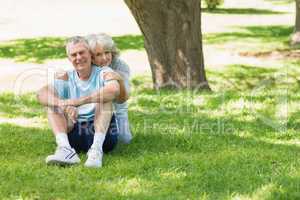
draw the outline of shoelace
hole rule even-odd
[[[73,151],[72,150],[66,147],[60,147],[59,145],[56,149],[56,150],[55,154],[60,151],[69,152]]]

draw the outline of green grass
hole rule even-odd
[[[286,60],[277,66],[264,66],[241,63],[227,65],[219,70],[206,69],[209,83],[214,92],[192,91],[176,91],[166,90],[156,91],[151,88],[151,77],[147,76],[134,77],[132,81],[132,95],[129,101],[129,115],[134,139],[130,145],[120,145],[111,153],[104,156],[104,165],[102,169],[86,169],[83,165],[87,155],[80,155],[82,161],[81,165],[70,167],[46,166],[44,162],[45,157],[55,151],[55,142],[46,120],[45,110],[37,103],[34,93],[17,97],[10,93],[0,93],[0,178],[0,199],[152,199],[199,199],[203,200],[234,199],[249,200],[300,199],[300,149],[299,145],[300,119],[300,100],[299,61]],[[234,52],[260,52],[289,49],[288,40],[293,30],[292,26],[250,26],[246,24],[242,27],[233,27],[232,32],[204,34],[204,44],[219,50]],[[0,58],[7,58],[22,62],[44,62],[48,60],[65,58],[64,42],[65,38],[38,38],[10,41],[0,44]],[[214,11],[216,15],[227,14],[249,15],[253,14],[278,16],[283,13],[266,9],[250,8],[223,8]],[[113,37],[121,51],[132,49],[143,50],[143,37],[138,35]],[[290,3],[292,0],[267,0],[275,3]]]
[[[218,8],[211,10],[203,7],[202,12],[206,13],[219,14],[227,14],[244,15],[267,15],[282,14],[286,14],[286,12],[275,11],[266,9],[262,9],[248,8]]]
[[[0,116],[11,118],[19,117],[30,118],[41,116],[44,112],[44,109],[41,109],[40,105],[35,100],[35,95],[33,94],[28,94],[21,96],[15,96],[14,94],[10,93],[3,93],[0,97]]]
[[[44,158],[55,150],[55,143],[50,130],[46,125],[44,111],[37,103],[33,94],[28,94],[20,98],[8,93],[0,94],[1,117],[6,119],[22,117],[29,119],[41,116],[41,127],[26,127],[11,123],[0,123],[0,195],[2,199],[196,199],[255,199],[298,199],[300,195],[300,164],[299,157],[300,149],[296,142],[300,140],[299,133],[300,101],[298,80],[293,74],[299,73],[298,62],[289,62],[281,68],[272,68],[261,66],[233,65],[228,66],[221,72],[207,71],[214,92],[189,91],[151,90],[151,77],[137,77],[132,80],[133,88],[129,114],[134,139],[130,145],[119,145],[116,150],[104,156],[104,165],[102,169],[86,169],[83,165],[68,167],[45,166]],[[281,97],[288,99],[286,103],[289,107],[287,118],[283,119],[277,116],[282,102]],[[80,155],[82,160],[86,159],[86,155]],[[281,76],[286,71],[287,78]]]
[[[42,63],[47,60],[56,59],[61,59],[66,58],[65,47],[64,46],[66,38],[62,37],[41,37],[43,38],[25,39],[21,39],[4,42],[0,44],[0,58],[6,58],[13,59],[20,62],[31,62]],[[133,49],[136,50],[140,50],[144,48],[143,37],[139,35],[124,35],[126,36],[113,37],[119,49],[122,51]]]
[[[235,27],[236,32],[214,33],[208,34],[204,34],[204,45],[212,46],[218,49],[242,52],[265,52],[282,49],[286,49],[290,48],[289,43],[290,36],[294,28],[290,26],[244,26],[242,27]],[[42,63],[47,60],[56,59],[62,59],[66,57],[64,46],[65,38],[48,38],[22,39],[12,41],[8,41],[0,44],[0,58],[6,58],[13,59],[20,62],[33,62]],[[133,49],[134,50],[143,50],[144,46],[144,41],[141,35],[127,35],[112,38],[116,41],[118,48],[122,51]]]
[[[265,51],[270,51],[280,49],[285,49],[290,48],[289,44],[290,36],[293,31],[293,27],[289,26],[282,26],[276,25],[278,26],[252,26],[234,27],[239,29],[235,32],[230,32],[210,34],[204,34],[204,45],[213,45],[217,48],[221,49],[225,49],[235,51],[254,51],[258,52]]]
[[[274,3],[272,4],[279,5],[283,5],[290,4],[296,2],[293,0],[264,0],[267,1]]]
[[[1,43],[0,48],[0,58],[8,58],[13,59],[20,62],[34,62],[41,63],[48,59],[57,59],[66,58],[64,43],[66,38],[52,37],[54,38],[48,37],[43,38],[27,39],[20,39]]]

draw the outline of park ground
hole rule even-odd
[[[6,0],[0,10],[0,39],[0,199],[203,199],[242,199],[300,199],[300,139],[299,66],[300,50],[296,47],[289,47],[289,37],[293,30],[294,18],[294,3],[290,0],[225,0],[225,4],[213,13],[203,9],[203,29],[204,54],[207,77],[213,92],[193,90],[176,91],[164,90],[158,92],[152,89],[149,63],[143,45],[143,37],[128,10],[122,1],[100,1],[92,0],[84,4],[77,1],[39,1],[31,0],[20,2]],[[132,72],[132,93],[129,103],[129,113],[134,139],[130,145],[119,145],[116,150],[104,157],[104,166],[100,169],[85,169],[82,164],[72,167],[45,166],[44,158],[55,150],[55,144],[43,108],[37,103],[34,93],[42,84],[47,82],[47,77],[52,71],[70,68],[63,46],[66,37],[78,34],[86,34],[95,32],[107,32],[113,36],[121,51],[123,59],[130,64]],[[76,11],[76,15],[71,14],[70,10]],[[82,161],[87,157],[81,154]]]

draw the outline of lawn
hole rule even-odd
[[[257,56],[265,53],[298,51],[289,47],[289,37],[293,29],[289,24],[284,25],[273,23],[269,26],[247,24],[233,26],[231,32],[204,33],[204,47],[222,52],[230,51],[255,60],[256,64],[237,61],[225,64],[217,71],[209,62],[206,69],[208,80],[213,91],[176,91],[168,90],[156,91],[152,89],[151,77],[147,75],[136,76],[131,79],[132,93],[129,102],[129,115],[134,139],[130,145],[119,144],[113,152],[105,155],[103,169],[87,169],[83,165],[87,155],[80,154],[82,164],[71,167],[45,166],[45,157],[55,151],[55,144],[51,131],[48,126],[45,111],[37,102],[34,93],[17,96],[10,92],[0,94],[0,199],[150,199],[197,199],[201,200],[234,199],[246,200],[300,199],[300,135],[300,105],[299,58],[286,56],[278,58]],[[0,43],[0,59],[13,59],[20,62],[35,62],[42,63],[52,59],[60,59],[65,57],[63,37],[51,38],[22,39]],[[276,17],[286,14],[286,11],[251,8],[223,8],[208,15],[219,16],[235,15],[248,16],[255,15]],[[114,38],[122,52],[133,49],[143,51],[143,37],[138,35],[125,35]],[[280,6],[289,5],[290,0],[273,1],[265,0]]]
[[[243,199],[298,199],[300,194],[299,185],[300,162],[298,158],[300,151],[299,146],[299,99],[299,85],[296,79],[288,75],[286,79],[281,75],[275,76],[281,69],[240,65],[242,66],[231,66],[222,73],[209,72],[207,76],[212,77],[211,85],[215,88],[216,92],[186,91],[175,91],[165,90],[158,92],[151,89],[150,77],[136,77],[132,80],[133,92],[130,101],[130,117],[134,139],[130,145],[119,145],[116,150],[104,157],[104,165],[102,169],[87,169],[82,165],[64,168],[45,166],[44,158],[55,150],[55,145],[51,132],[47,125],[43,109],[37,104],[34,94],[28,94],[18,98],[9,93],[0,94],[1,117],[7,119],[21,119],[40,123],[33,126],[23,126],[13,123],[0,123],[0,149],[1,167],[0,196],[4,199],[194,199],[233,199],[239,197]],[[288,68],[297,70],[298,63],[291,63]],[[86,155],[81,155],[82,160],[86,159]],[[283,108],[289,107],[288,111]]]
[[[20,62],[31,62],[42,63],[48,60],[57,59],[61,59],[66,58],[65,47],[65,43],[66,37],[41,37],[43,38],[25,39],[21,39],[9,41],[0,44],[0,58],[5,58],[14,59]],[[125,36],[113,37],[114,41],[117,43],[119,50],[123,51],[132,49],[139,50],[143,49],[144,42],[143,41],[143,37],[139,35],[123,35]]]

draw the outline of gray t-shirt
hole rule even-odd
[[[132,135],[129,127],[128,110],[128,106],[127,102],[125,102],[120,104],[116,103],[113,104],[115,109],[117,121],[119,129],[119,139],[125,143],[129,143],[132,137]],[[129,94],[130,90],[130,71],[129,67],[125,62],[118,58],[115,58],[109,66],[112,69],[122,75],[127,93]]]
[[[128,65],[122,60],[118,58],[115,58],[109,66],[111,68],[117,72],[122,75],[124,82],[125,87],[128,94],[130,93],[130,70]]]

